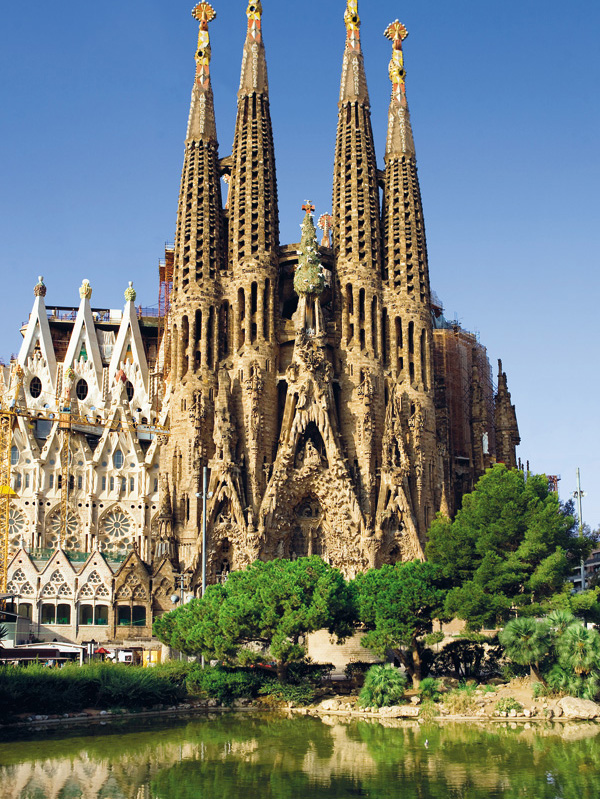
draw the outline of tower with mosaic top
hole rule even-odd
[[[513,463],[518,431],[503,373],[497,401],[485,350],[471,335],[445,320],[439,301],[431,295],[423,212],[407,95],[403,46],[408,33],[401,21],[392,22],[384,32],[393,49],[388,73],[392,86],[383,164],[378,164],[362,43],[358,0],[347,0],[340,10],[345,30],[334,159],[332,209],[318,208],[319,241],[312,202],[296,208],[279,209],[264,30],[268,23],[268,3],[248,2],[232,154],[219,155],[210,70],[211,54],[209,28],[217,14],[209,3],[199,3],[192,13],[200,26],[178,211],[171,316],[171,355],[162,412],[172,431],[161,452],[160,550],[197,585],[200,574],[203,476],[207,471],[207,572],[211,582],[255,560],[318,554],[350,575],[382,562],[423,557],[428,527],[438,510],[452,515],[483,469],[495,461],[496,415],[500,417],[502,458]],[[301,221],[301,241],[285,245],[279,241],[280,211]]]

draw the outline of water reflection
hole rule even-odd
[[[366,722],[340,723],[339,719],[286,718],[275,716],[211,716],[165,727],[155,721],[145,728],[101,728],[95,736],[54,738],[0,744],[0,799],[181,799],[259,797],[266,799],[297,799],[316,792],[321,799],[367,796],[376,799],[400,796],[404,799],[479,799],[496,797],[550,799],[596,799],[600,794],[600,727],[590,724],[538,727],[420,726],[415,723],[394,723],[387,726]]]

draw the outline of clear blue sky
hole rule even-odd
[[[502,356],[517,410],[523,442],[519,454],[535,471],[562,474],[561,497],[575,490],[575,468],[580,465],[585,491],[584,518],[596,528],[600,523],[600,459],[597,415],[600,386],[598,349],[600,132],[598,33],[600,29],[600,3],[596,0],[455,0],[361,0],[362,34],[380,166],[383,160],[390,85],[386,74],[391,46],[381,33],[398,16],[411,32],[405,46],[408,91],[419,162],[429,249],[432,287],[467,329],[479,331],[493,364]],[[62,0],[56,3],[32,1],[3,4],[0,58],[0,262],[3,279],[0,354],[7,358],[20,344],[19,324],[29,316],[37,274],[45,275],[50,303],[75,306],[82,277],[92,281],[95,306],[120,307],[127,280],[134,280],[142,305],[157,302],[157,264],[166,242],[173,239],[189,97],[193,79],[197,24],[190,16],[193,0],[115,0],[94,4]],[[263,25],[270,71],[283,243],[298,241],[302,201],[312,198],[319,213],[330,210],[333,155],[341,61],[344,43],[344,0],[264,1]],[[221,156],[231,153],[242,45],[246,27],[246,0],[214,0],[218,16],[211,29],[213,55],[212,70]]]

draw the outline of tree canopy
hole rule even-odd
[[[557,496],[549,490],[547,478],[542,475],[527,475],[498,464],[480,478],[473,492],[464,497],[462,506],[453,522],[439,514],[430,528],[427,555],[431,562],[438,565],[454,586],[447,596],[445,608],[447,613],[467,620],[469,628],[491,627],[508,618],[513,610],[518,609],[520,615],[536,615],[549,597],[563,589],[566,579],[582,555],[586,555],[590,547],[590,539],[578,539],[570,506],[561,506]]]
[[[421,650],[420,637],[432,631],[433,620],[442,614],[445,594],[443,571],[437,566],[427,562],[415,561],[384,566],[358,576],[355,581],[358,602],[359,618],[368,630],[362,641],[363,645],[382,657],[391,649],[417,685],[421,678]]]
[[[194,600],[157,620],[154,625],[154,633],[163,642],[188,654],[201,654],[227,662],[234,662],[245,647],[256,644],[268,650],[271,657],[276,661],[280,678],[284,679],[288,663],[302,659],[306,654],[303,635],[324,628],[342,640],[352,632],[356,616],[353,588],[346,582],[340,572],[315,556],[292,561],[277,560],[266,563],[258,560],[244,571],[231,573],[225,585],[208,586],[204,598]]]

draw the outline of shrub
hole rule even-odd
[[[485,651],[482,644],[460,639],[445,645],[435,659],[435,664],[434,668],[437,673],[452,673],[456,679],[478,677],[480,673],[482,663],[485,656]]]
[[[548,695],[548,688],[539,682],[534,682],[531,687],[532,689],[532,694],[535,699]]]
[[[495,710],[501,712],[506,712],[508,713],[513,710],[520,714],[523,710],[523,707],[515,698],[511,697],[506,697],[501,699],[497,702],[495,706]]]
[[[306,683],[315,686],[320,685],[323,678],[328,676],[336,667],[330,663],[326,664],[314,663],[309,659],[288,664],[287,681],[292,684],[299,685]]]
[[[360,693],[358,702],[361,707],[380,707],[398,704],[404,696],[407,680],[404,674],[390,664],[372,666],[366,674],[364,685]]]
[[[261,687],[268,681],[274,681],[273,677],[254,669],[232,669],[220,666],[201,669],[198,665],[195,670],[191,672],[187,679],[186,685],[190,694],[203,695],[216,700],[225,705],[230,705],[235,699],[244,698],[255,698],[258,694]]]
[[[599,680],[597,674],[593,673],[588,675],[577,675],[569,668],[557,663],[551,668],[546,677],[548,690],[554,693],[563,693],[585,699],[595,700],[600,690]]]
[[[349,679],[353,679],[359,676],[364,676],[373,665],[384,665],[383,663],[375,664],[371,662],[356,661],[347,664],[344,670],[345,675]]]
[[[0,667],[0,712],[8,713],[10,708],[19,708],[19,712],[30,712],[48,714],[80,710],[86,707],[108,708],[119,707],[132,709],[159,704],[172,704],[185,697],[185,690],[183,685],[166,678],[156,669],[145,669],[115,664],[89,664],[84,666],[68,665],[61,669],[51,669],[35,664],[24,668]]]
[[[242,667],[246,667],[259,664],[264,663],[266,658],[268,661],[268,657],[263,653],[254,650],[243,648],[237,652],[237,663]]]
[[[424,722],[432,722],[435,718],[439,716],[439,712],[438,707],[434,701],[430,699],[426,699],[421,705],[420,708],[419,719]]]
[[[260,695],[279,701],[291,702],[297,706],[305,706],[311,704],[315,698],[315,691],[314,687],[308,684],[300,684],[296,685],[274,681],[270,681],[262,686],[259,691]]]
[[[419,695],[422,700],[429,699],[429,700],[438,701],[441,695],[441,684],[439,680],[431,677],[428,677],[420,681],[419,690]]]
[[[443,697],[442,702],[444,707],[449,713],[457,715],[463,715],[468,714],[477,709],[477,705],[474,698],[474,689],[471,690],[472,686],[463,686],[448,692]]]
[[[509,662],[504,664],[501,669],[501,674],[503,679],[508,682],[515,678],[528,676],[530,671],[528,667]]]

